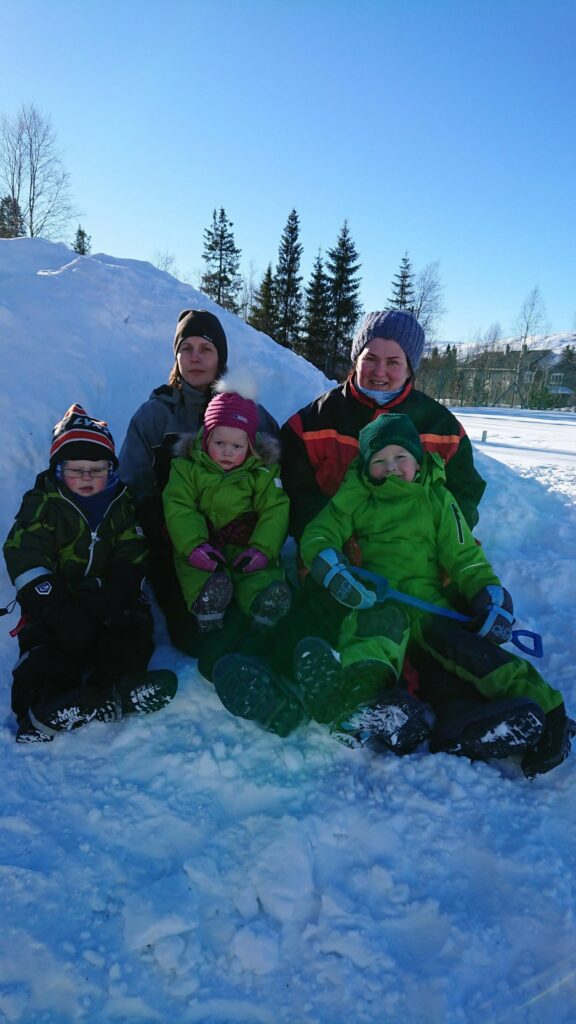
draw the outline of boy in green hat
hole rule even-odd
[[[439,456],[424,451],[417,429],[406,414],[382,414],[359,432],[359,453],[336,494],[306,527],[301,540],[301,555],[313,578],[349,611],[341,621],[335,650],[321,637],[305,637],[295,645],[293,681],[282,680],[256,659],[225,656],[215,666],[214,682],[223,702],[234,706],[227,694],[233,684],[244,687],[246,709],[238,712],[284,734],[308,718],[327,723],[340,738],[352,745],[370,743],[399,754],[407,754],[428,738],[431,752],[444,751],[479,759],[521,754],[523,772],[528,778],[552,770],[569,754],[573,723],[567,718],[561,694],[542,679],[532,665],[499,646],[511,638],[513,602],[476,542],[453,495],[446,489],[444,465]],[[356,577],[341,549],[353,534],[359,546],[363,568],[386,578],[391,589],[449,610],[454,591],[473,618],[469,625],[392,600],[378,603],[376,593]],[[400,680],[407,649],[414,664],[424,669],[419,701]],[[423,701],[433,703],[435,718]],[[452,582],[449,592],[444,583],[447,575]]]
[[[528,776],[552,769],[566,757],[570,749],[570,729],[561,694],[546,683],[530,663],[499,647],[511,637],[513,603],[470,531],[452,494],[446,489],[443,463],[437,455],[424,452],[417,430],[407,415],[381,415],[359,432],[359,455],[336,495],[305,529],[301,544],[302,557],[314,576],[338,601],[351,609],[342,622],[338,644],[339,657],[321,640],[300,643],[295,675],[304,689],[311,686],[314,706],[345,732],[361,740],[363,735],[379,737],[388,747],[407,753],[431,732],[421,703],[397,686],[409,642],[416,661],[436,663],[443,672],[462,681],[462,698],[480,695],[486,700],[464,708],[459,731],[454,735],[454,722],[438,725],[432,737],[431,748],[476,757],[506,756],[514,747],[523,755],[523,769]],[[470,626],[393,601],[377,604],[375,592],[355,578],[340,550],[352,533],[359,543],[364,568],[384,576],[392,589],[443,608],[451,607],[443,581],[448,575],[457,594],[473,617]],[[497,728],[490,737],[490,713]],[[317,682],[333,675],[327,688]]]

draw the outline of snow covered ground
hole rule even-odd
[[[107,727],[98,723],[36,748],[16,747],[9,705],[10,670],[17,648],[8,635],[17,615],[1,619],[0,656],[4,682],[0,734],[0,763],[4,782],[0,828],[0,1024],[274,1024],[576,1024],[576,778],[574,758],[530,785],[512,761],[476,764],[423,750],[403,759],[346,749],[315,725],[282,740],[226,713],[192,661],[170,648],[161,622],[153,665],[171,667],[179,674],[180,692],[164,713]],[[119,446],[130,414],[170,370],[173,329],[180,308],[213,304],[149,265],[102,256],[78,259],[62,246],[27,239],[0,243],[0,341],[3,366],[0,531],[5,537],[23,491],[46,464],[51,426],[74,400],[110,421]],[[457,409],[475,445],[479,470],[489,482],[477,533],[516,601],[520,627],[541,631],[546,652],[540,669],[564,693],[569,710],[576,714],[574,663],[576,516],[576,415]],[[326,387],[320,373],[227,314],[221,314],[231,343],[231,365],[246,360],[257,371],[264,403],[280,420]],[[6,605],[13,593],[2,567],[0,602]]]

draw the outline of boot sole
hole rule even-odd
[[[215,664],[212,675],[212,681],[219,698],[226,709],[234,716],[257,722],[269,730],[281,736],[286,736],[300,724],[304,716],[304,710],[287,686],[282,686],[265,663],[260,664],[256,659],[230,654],[222,657]]]
[[[151,670],[143,675],[126,678],[118,689],[122,702],[124,713],[150,714],[161,710],[169,704],[177,692],[178,680],[176,674],[168,670]]]
[[[294,648],[294,677],[302,692],[302,696],[310,715],[315,721],[327,723],[334,719],[334,707],[341,703],[342,677],[342,666],[335,653],[327,643],[319,638],[303,638]],[[329,709],[332,703],[333,714]]]
[[[495,716],[491,723],[489,719],[469,726],[459,739],[440,748],[444,752],[465,756],[471,759],[502,759],[527,750],[536,744],[543,731],[543,722],[536,712],[529,709],[520,709],[503,719]]]
[[[400,756],[410,753],[430,735],[430,728],[421,705],[415,700],[399,696],[361,709],[352,715],[343,728],[353,734],[361,746],[370,745],[377,749],[382,747]]]
[[[116,721],[120,717],[118,703],[112,696],[103,700],[95,707],[94,702],[81,697],[77,700],[65,701],[64,696],[61,704],[45,712],[40,702],[29,711],[31,722],[40,733],[46,729],[55,732],[70,731],[83,726],[92,721],[96,721],[108,723]]]

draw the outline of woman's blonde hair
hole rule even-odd
[[[174,387],[181,388],[183,381],[178,366],[177,360],[176,360],[170,372],[168,380],[168,385]]]

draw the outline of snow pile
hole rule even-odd
[[[4,797],[0,825],[0,1022],[10,1024],[148,1024],[295,1024],[575,1024],[576,787],[573,758],[548,776],[528,785],[513,762],[476,764],[423,751],[404,759],[347,750],[314,725],[283,741],[227,714],[193,662],[170,648],[161,622],[153,665],[174,668],[181,684],[172,706],[158,715],[107,726],[98,723],[38,748],[16,747],[9,705],[10,670],[17,645],[6,635],[16,616],[3,619],[0,654],[5,686],[0,747]],[[101,256],[77,259],[64,247],[27,239],[0,243],[0,334],[4,371],[0,514],[4,538],[24,489],[46,463],[51,425],[75,399],[110,422],[118,445],[132,410],[168,375],[174,326],[179,310],[195,305],[217,308],[202,296],[147,264]],[[569,709],[576,712],[573,647],[576,474],[576,416],[531,413],[494,419],[483,409],[461,414],[478,451],[478,469],[489,480],[478,535],[516,600],[521,627],[542,631],[545,648],[542,672],[564,691]],[[327,385],[318,371],[223,312],[233,366],[244,361],[257,371],[263,401],[280,421]],[[12,593],[2,567],[0,597],[6,604]]]

